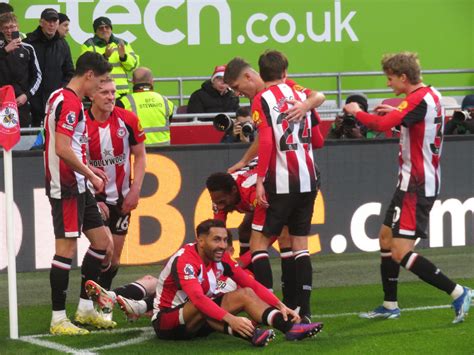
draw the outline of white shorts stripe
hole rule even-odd
[[[399,233],[403,235],[414,236],[415,236],[416,231],[413,230],[399,229]]]
[[[259,225],[255,224],[252,223],[252,229],[258,231],[262,231],[263,229],[263,225]]]
[[[70,232],[65,232],[65,237],[70,238],[75,238],[80,236],[80,235],[79,231],[74,231]]]

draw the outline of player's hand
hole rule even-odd
[[[97,193],[101,193],[105,188],[105,183],[103,179],[95,174],[93,174],[93,175],[89,180],[92,184],[96,192]]]
[[[359,105],[355,102],[353,102],[346,104],[343,108],[343,109],[345,112],[354,116],[360,111],[362,111]]]
[[[304,116],[308,110],[308,109],[305,103],[300,101],[294,100],[287,100],[285,101],[293,106],[283,113],[286,113],[286,120],[289,122],[297,122],[301,121]]]
[[[97,168],[91,165],[89,165],[90,170],[96,175],[101,178],[104,182],[104,184],[106,184],[110,181],[109,180],[104,170]]]
[[[253,324],[252,323],[248,318],[244,317],[239,317],[233,316],[230,321],[228,321],[229,326],[231,327],[233,331],[239,333],[241,336],[251,338],[255,329]]]
[[[135,209],[138,205],[140,191],[132,186],[129,192],[125,198],[122,207],[121,211],[124,215],[129,213],[131,210]]]
[[[16,102],[18,107],[23,106],[27,101],[27,96],[24,94],[19,95],[21,96],[16,97]]]
[[[112,54],[114,49],[111,44],[107,44],[104,55],[108,60]]]
[[[269,206],[268,202],[266,198],[266,194],[265,189],[262,183],[257,182],[256,187],[256,194],[257,204],[265,208],[268,208]]]
[[[105,221],[109,219],[110,213],[108,206],[103,202],[97,202],[97,204],[98,206],[103,220]]]
[[[379,115],[384,115],[392,111],[397,109],[398,108],[389,105],[383,104],[378,104],[374,109],[375,113]]]
[[[298,323],[302,320],[301,319],[297,312],[289,308],[281,302],[275,307],[281,312],[284,319],[286,322],[288,319],[288,317],[290,317],[292,322],[294,323]]]
[[[235,136],[240,135],[242,131],[242,127],[240,123],[236,122],[234,122],[233,127],[233,135]]]
[[[21,43],[21,40],[18,38],[10,41],[4,48],[7,53],[13,52],[15,50],[20,47]]]
[[[119,40],[118,49],[119,57],[123,59],[123,57],[124,59],[126,54],[125,49],[125,45],[123,41],[124,40]]]
[[[238,162],[229,168],[228,168],[227,172],[230,174],[238,170],[239,170],[246,166],[245,162],[241,161]]]

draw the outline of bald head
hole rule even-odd
[[[150,69],[145,67],[138,67],[133,73],[133,79],[132,77],[133,84],[147,83],[153,85],[153,75]]]

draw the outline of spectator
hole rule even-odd
[[[0,87],[6,85],[12,85],[14,89],[20,118],[20,127],[29,127],[31,123],[30,105],[29,101],[36,92],[41,84],[42,76],[38,61],[33,47],[29,44],[23,43],[19,37],[17,17],[11,12],[1,14],[0,19]]]
[[[56,90],[63,87],[67,84],[74,74],[74,69],[69,46],[65,40],[59,36],[57,31],[59,24],[59,16],[56,10],[48,8],[41,13],[40,24],[36,30],[27,34],[26,42],[30,44],[34,47],[43,76],[42,82],[37,92],[31,99],[32,126],[38,127],[42,125],[45,113],[44,112],[46,103],[51,93]]]
[[[0,15],[2,15],[6,13],[12,13],[14,12],[14,8],[8,3],[4,2],[0,2]]]
[[[125,96],[118,100],[116,105],[124,108],[133,112],[139,117],[141,125],[146,133],[145,145],[148,146],[170,145],[170,130],[169,126],[174,107],[173,103],[165,97],[153,90],[153,75],[150,69],[143,67],[139,67],[133,73],[133,93]]]
[[[58,13],[59,19],[59,26],[57,32],[58,30],[59,35],[61,38],[65,38],[69,32],[69,27],[70,21],[69,17],[65,14],[61,13]]]
[[[338,115],[337,115],[330,131],[327,137],[329,139],[358,139],[371,138],[383,136],[383,133],[377,133],[369,130],[364,126],[357,122],[354,117],[344,112]],[[347,97],[345,103],[356,102],[364,112],[368,112],[368,101],[366,96],[362,93],[354,94]]]
[[[6,13],[9,13],[14,14],[14,8],[8,3],[4,2],[0,2],[0,15],[2,15]],[[22,40],[26,38],[26,35],[22,32],[20,32],[20,37]]]
[[[201,86],[201,88],[192,94],[188,102],[187,113],[210,113],[231,112],[235,112],[239,106],[239,99],[224,81],[223,79],[226,66],[222,65],[223,66],[216,66],[210,80],[206,80]]]
[[[474,134],[474,94],[464,96],[461,107],[461,111],[455,111],[450,121],[447,122],[445,126],[445,135],[460,134]]]
[[[226,133],[221,140],[221,143],[234,143],[238,142],[247,143],[253,142],[255,134],[255,130],[254,125],[252,120],[249,106],[244,106],[238,108],[236,112],[236,117],[232,125]],[[244,133],[242,130],[245,124]]]
[[[82,47],[81,53],[88,51],[96,52],[102,55],[112,64],[113,68],[111,73],[111,77],[114,81],[116,85],[116,96],[118,97],[129,94],[128,77],[128,73],[136,69],[139,64],[139,56],[136,55],[130,44],[114,35],[112,31],[113,27],[110,19],[106,17],[99,17],[93,21],[93,28],[95,36],[86,40]]]

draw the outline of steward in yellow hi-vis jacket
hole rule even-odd
[[[153,75],[150,69],[143,67],[139,67],[133,73],[133,93],[121,97],[116,103],[117,106],[122,107],[133,112],[138,116],[142,127],[146,134],[145,146],[161,146],[170,144],[170,120],[173,114],[174,105],[169,99],[153,90]]]
[[[112,32],[113,27],[110,19],[106,17],[100,17],[94,20],[93,25],[95,36],[85,41],[81,48],[81,54],[87,51],[92,51],[101,54],[112,64],[113,68],[110,74],[116,85],[116,96],[119,97],[129,93],[128,77],[127,72],[131,72],[137,68],[139,64],[139,56],[135,54],[130,44],[119,38],[114,36]]]

